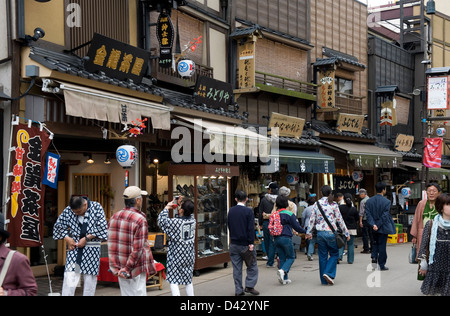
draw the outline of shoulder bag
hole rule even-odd
[[[336,239],[337,247],[340,248],[344,247],[345,245],[345,236],[342,232],[336,231],[330,222],[328,218],[324,212],[321,206],[319,201],[316,202],[319,210],[330,228],[334,234]]]
[[[7,256],[1,271],[0,276],[0,287],[4,286],[3,285],[4,280],[8,271],[11,261],[13,256],[16,251],[10,251]]]

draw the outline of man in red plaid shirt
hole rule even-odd
[[[140,211],[142,205],[143,195],[147,195],[148,193],[135,186],[131,186],[125,189],[124,194],[125,208],[113,215],[109,222],[108,229],[108,246],[109,262],[110,268],[113,274],[119,276],[119,283],[122,296],[147,296],[146,285],[147,275],[154,272],[152,256],[150,247],[148,243],[148,229],[146,217],[144,213]]]

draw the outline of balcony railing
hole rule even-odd
[[[339,112],[342,113],[354,114],[359,115],[363,115],[362,102],[363,97],[359,97],[349,94],[341,93],[336,91],[335,102],[335,106],[340,109]]]
[[[255,71],[255,76],[256,86],[261,90],[265,91],[309,100],[316,101],[317,95],[317,89],[318,85],[310,83],[300,81],[272,74],[270,74],[258,71]]]
[[[188,78],[182,78],[177,72],[173,72],[172,68],[164,68],[159,66],[159,58],[152,58],[151,61],[151,76],[159,81],[167,82],[185,87],[192,87],[196,85],[197,79],[199,76],[203,76],[213,78],[213,68],[200,64],[196,64],[195,73],[192,77]]]

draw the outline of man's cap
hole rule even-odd
[[[133,199],[143,195],[148,195],[148,192],[146,191],[142,191],[139,187],[135,186],[128,186],[124,191],[123,195],[125,199]]]
[[[264,187],[267,189],[269,188],[272,189],[279,189],[279,187],[277,183],[278,182],[270,182],[268,186]]]
[[[362,189],[359,190],[359,194],[367,194],[367,191],[366,190],[362,188]]]

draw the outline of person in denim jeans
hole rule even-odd
[[[337,204],[333,200],[332,188],[326,185],[321,188],[322,197],[314,206],[313,211],[310,217],[310,222],[306,236],[307,240],[312,238],[311,231],[315,228],[317,232],[317,239],[319,258],[319,270],[321,283],[324,285],[333,285],[336,275],[337,263],[339,256],[339,250],[337,246],[335,235],[332,231],[322,215],[317,205],[319,202],[322,209],[336,232],[338,224],[339,226],[347,238],[347,241],[350,240],[350,235],[342,217]]]
[[[300,233],[304,233],[307,231],[301,227],[295,215],[286,209],[288,206],[288,198],[279,194],[276,200],[276,211],[280,213],[280,220],[283,227],[281,235],[274,237],[275,248],[279,258],[279,269],[277,272],[279,282],[284,285],[292,282],[288,277],[288,273],[295,259],[295,253],[292,241],[293,229]]]

